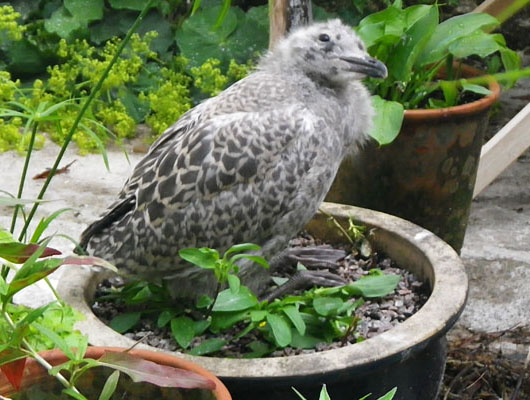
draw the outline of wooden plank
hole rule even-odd
[[[530,102],[492,138],[482,148],[473,197],[475,197],[487,186],[528,148],[530,147]]]
[[[274,0],[269,2],[269,25],[270,29],[269,44],[269,50],[272,50],[280,38],[282,38],[288,29],[288,19],[287,14],[288,0]]]
[[[522,8],[528,4],[529,0],[485,0],[472,11],[478,13],[487,13],[497,18],[502,23],[518,12]]]

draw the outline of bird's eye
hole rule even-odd
[[[330,38],[328,34],[327,34],[324,33],[319,35],[318,39],[323,42],[327,42],[330,41]]]

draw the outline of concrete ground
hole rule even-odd
[[[470,288],[468,302],[460,319],[451,334],[458,335],[464,334],[463,330],[471,330],[477,332],[493,332],[509,330],[522,326],[526,327],[525,332],[530,333],[530,151],[527,151],[475,199],[472,205],[471,214],[463,248],[461,253],[470,281]],[[494,345],[501,348],[505,354],[515,356],[520,359],[524,359],[530,349],[526,346],[516,344],[512,341],[502,339]]]
[[[517,326],[530,326],[530,149],[514,163],[476,198],[473,204],[462,256],[470,278],[470,292],[467,306],[453,333],[468,329],[475,331],[490,332],[511,329]],[[130,163],[119,149],[109,151],[110,172],[106,170],[100,155],[79,156],[74,149],[67,151],[63,164],[76,160],[67,173],[55,177],[46,196],[49,201],[41,205],[38,215],[42,218],[61,208],[73,208],[49,226],[49,234],[59,233],[78,238],[85,226],[96,218],[115,197],[135,163],[141,158],[141,154],[129,153]],[[0,154],[3,178],[0,184],[0,190],[16,193],[18,179],[25,159],[14,152]],[[59,149],[48,141],[43,150],[37,152],[30,165],[28,176],[30,178],[51,166]],[[51,293],[42,283],[39,289],[22,292],[15,298],[19,302],[35,306],[53,300]],[[30,179],[23,198],[35,198],[43,182]],[[72,243],[62,237],[56,237],[50,245],[67,253],[73,248]],[[11,210],[0,207],[0,226],[9,227]],[[509,343],[503,344],[521,355],[528,350]],[[61,269],[51,276],[52,283],[56,283],[61,274]]]

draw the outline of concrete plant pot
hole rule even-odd
[[[399,218],[374,211],[343,205],[324,203],[322,209],[346,225],[350,216],[358,223],[374,228],[373,243],[376,248],[386,253],[402,267],[416,274],[432,290],[429,299],[418,312],[401,324],[378,336],[360,343],[318,353],[276,358],[252,359],[231,359],[208,357],[198,357],[177,353],[181,357],[188,359],[211,371],[225,383],[236,400],[254,399],[297,399],[290,387],[295,387],[309,399],[317,399],[322,384],[326,383],[333,400],[354,400],[372,392],[375,399],[397,385],[398,391],[395,400],[420,400],[435,399],[442,379],[446,358],[445,335],[462,312],[466,300],[468,281],[461,261],[453,249],[429,231]],[[101,346],[131,346],[133,341],[115,332],[96,318],[90,308],[96,287],[102,277],[88,269],[75,269],[66,270],[59,285],[59,291],[65,301],[85,314],[87,319],[78,326],[89,338],[91,344]],[[342,240],[336,227],[330,226],[321,214],[317,214],[308,226],[308,230],[317,236],[333,242]],[[140,343],[139,348],[151,348]]]
[[[232,400],[230,394],[222,382],[212,374],[199,365],[174,354],[166,354],[156,351],[132,349],[129,353],[160,365],[183,369],[194,372],[213,381],[216,387],[211,393],[216,400]],[[24,375],[21,385],[23,391],[36,384],[41,384],[41,390],[51,394],[54,386],[62,389],[61,384],[51,377],[45,369],[33,359],[28,359],[24,368]],[[168,392],[164,387],[159,393],[153,391],[161,390],[153,384],[135,383],[128,386],[128,400],[143,399],[154,397],[161,400],[167,398]],[[99,385],[98,372],[88,371],[78,382],[77,387],[85,394],[92,388],[96,389],[96,397],[103,387]],[[44,351],[39,353],[47,362],[54,366],[69,360],[62,351],[55,349],[54,350]],[[125,351],[127,348],[107,347],[98,347],[88,346],[84,357],[98,359],[107,351]],[[14,395],[14,389],[6,378],[0,373],[0,395]]]
[[[415,223],[435,233],[459,252],[464,240],[484,135],[488,123],[489,111],[500,95],[500,86],[495,82],[490,82],[491,95],[467,104],[442,109],[406,110],[401,131],[395,140],[388,145],[380,147],[373,142],[367,144],[356,157],[344,160],[325,201],[365,207],[398,216]],[[462,65],[463,75],[467,77],[480,75],[481,71]]]

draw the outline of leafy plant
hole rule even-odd
[[[328,393],[327,390],[326,385],[323,385],[319,396],[319,400],[331,400],[331,398]],[[396,392],[397,392],[397,388],[393,389],[383,396],[378,398],[377,400],[391,400],[393,399]],[[305,397],[294,388],[293,389],[298,396],[301,400],[307,400]],[[369,394],[358,400],[367,400],[370,395],[371,394]]]
[[[458,104],[464,92],[472,92],[481,96],[489,93],[488,89],[481,86],[496,78],[510,83],[523,76],[530,76],[530,70],[519,71],[521,63],[518,55],[507,47],[502,35],[489,33],[489,29],[498,26],[499,22],[491,15],[472,13],[453,17],[440,23],[438,5],[415,5],[403,9],[402,0],[395,0],[390,7],[364,18],[356,29],[371,54],[386,64],[388,69],[388,77],[384,80],[370,80],[369,85],[375,94],[373,102],[379,116],[376,120],[372,136],[381,144],[390,143],[398,133],[402,122],[404,109],[449,107]],[[471,80],[460,79],[460,69],[453,63],[458,59],[464,59],[471,56],[476,56],[482,59],[489,57],[497,57],[506,71],[512,73]],[[438,80],[443,67],[446,80]]]
[[[176,32],[176,40],[182,55],[191,60],[191,66],[199,66],[211,58],[219,59],[222,66],[227,67],[232,58],[239,63],[245,63],[254,54],[267,48],[268,42],[268,7],[264,6],[250,8],[246,13],[236,7],[232,7],[227,10],[222,24],[216,26],[216,22],[223,6],[205,8],[188,18]]]
[[[194,248],[180,249],[179,256],[183,259],[201,268],[213,271],[218,283],[214,299],[202,298],[201,303],[210,303],[209,310],[216,309],[224,309],[223,305],[216,305],[217,298],[221,297],[221,302],[227,296],[219,293],[220,288],[227,283],[231,294],[229,302],[239,301],[234,297],[240,294],[241,285],[240,280],[237,275],[240,269],[234,262],[243,259],[248,259],[260,265],[265,268],[270,268],[267,262],[263,257],[255,255],[242,253],[248,251],[256,251],[261,248],[255,244],[247,243],[232,246],[227,250],[221,259],[217,250],[208,248]],[[247,297],[247,292],[243,296]]]
[[[165,386],[213,388],[213,382],[191,373],[157,365],[124,353],[108,353],[98,360],[84,358],[87,342],[86,337],[72,331],[73,323],[80,318],[72,309],[62,304],[59,300],[33,310],[11,304],[14,294],[45,278],[62,265],[92,265],[115,269],[110,264],[98,258],[77,256],[59,257],[60,252],[48,246],[52,238],[40,239],[51,221],[67,210],[60,210],[39,222],[31,236],[28,232],[29,226],[67,147],[96,95],[102,87],[135,29],[153,2],[149,1],[136,21],[103,68],[100,76],[94,79],[94,88],[78,107],[61,149],[36,200],[26,200],[22,198],[29,162],[36,142],[38,125],[48,122],[57,122],[56,113],[70,104],[73,100],[67,100],[51,105],[46,101],[32,106],[11,100],[13,108],[0,110],[1,116],[25,121],[25,132],[30,132],[25,164],[21,176],[17,197],[0,197],[0,204],[14,207],[10,232],[0,227],[0,262],[2,266],[0,277],[0,369],[16,390],[20,389],[27,357],[32,357],[52,374],[64,387],[63,393],[77,399],[86,399],[76,387],[77,380],[86,370],[99,366],[113,367],[116,371],[109,378],[103,389],[100,399],[111,398],[120,371],[125,372],[135,381],[146,381]],[[70,360],[64,364],[53,368],[37,351],[52,347],[59,348]],[[17,241],[13,235],[19,215],[20,210],[25,220]],[[17,83],[7,87],[7,96],[11,96],[18,90]],[[33,202],[32,208],[27,215],[22,207]],[[68,379],[62,374],[63,370],[69,371]],[[172,376],[170,384],[163,376]],[[57,298],[57,292],[50,286]]]
[[[144,282],[136,282],[98,298],[97,301],[112,301],[135,307],[134,311],[121,313],[110,321],[110,326],[122,334],[138,324],[142,317],[154,319],[158,328],[169,326],[176,341],[183,350],[195,355],[202,355],[217,352],[228,343],[217,337],[229,331],[236,341],[249,334],[258,339],[252,340],[244,357],[260,357],[288,346],[299,348],[313,348],[319,343],[328,343],[339,339],[344,343],[351,341],[359,319],[354,314],[357,307],[364,303],[364,298],[379,298],[392,292],[401,278],[396,275],[385,275],[374,269],[370,274],[345,286],[330,288],[314,288],[299,294],[269,301],[261,301],[245,286],[240,283],[236,261],[245,257],[265,267],[267,263],[260,257],[242,252],[259,250],[258,246],[251,244],[242,244],[231,247],[221,258],[216,250],[205,248],[181,250],[180,257],[202,268],[212,270],[219,283],[215,298],[203,297],[198,300],[195,308],[179,307],[172,306],[172,300],[164,287]],[[203,335],[209,338],[197,345],[193,344],[196,337]],[[226,290],[218,291],[225,283],[229,286]],[[145,309],[138,309],[138,304],[146,304]],[[356,336],[354,340],[363,340]]]
[[[82,153],[93,151],[101,152],[110,139],[119,140],[137,135],[137,124],[145,122],[152,128],[154,139],[178,119],[184,112],[203,99],[219,92],[248,73],[252,51],[249,45],[249,38],[266,36],[249,34],[248,28],[266,26],[266,8],[262,7],[260,14],[253,10],[243,13],[238,7],[230,8],[230,1],[225,0],[218,7],[219,12],[209,25],[201,25],[202,34],[215,36],[229,25],[233,15],[238,14],[237,29],[227,34],[235,47],[239,46],[237,58],[246,64],[238,64],[224,53],[221,61],[212,55],[200,62],[175,54],[186,53],[177,49],[173,30],[182,24],[190,11],[185,4],[166,0],[160,0],[152,5],[137,28],[139,34],[134,35],[110,71],[105,83],[87,111],[83,121],[74,132],[73,138]],[[40,123],[40,129],[48,132],[53,140],[62,145],[75,121],[78,109],[91,92],[98,78],[115,54],[130,26],[145,2],[109,1],[81,2],[71,0],[30,2],[21,0],[12,6],[0,6],[0,60],[4,60],[7,71],[2,71],[0,77],[0,107],[8,111],[25,112],[22,106],[35,110],[44,103],[51,105],[68,100],[68,104],[54,112],[53,119]],[[27,129],[21,132],[23,126],[19,118],[5,112],[0,119],[0,151],[15,149],[22,153],[27,149],[30,136]],[[220,1],[208,1],[201,7],[201,0],[193,3],[193,18],[198,18]],[[22,77],[30,75],[43,74],[37,79],[23,82],[12,77],[12,73]],[[38,133],[34,147],[41,147],[45,138]],[[256,20],[265,16],[265,22]],[[38,3],[45,3],[46,7],[40,7]],[[242,45],[237,37],[246,41]]]

